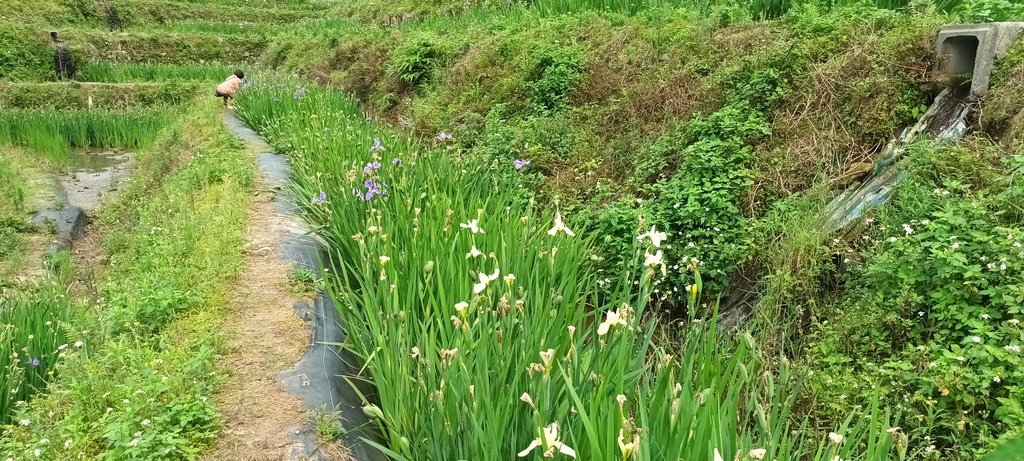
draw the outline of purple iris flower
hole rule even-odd
[[[387,149],[382,145],[380,139],[375,137],[373,146],[371,146],[370,150],[371,154],[373,152],[383,152]]]
[[[396,157],[392,159],[391,162],[393,165],[397,166],[401,164],[401,160],[398,158]]]
[[[520,170],[524,168],[530,164],[530,160],[520,159],[518,159],[514,161],[514,167],[516,170]]]
[[[437,140],[442,142],[453,138],[453,135],[446,133],[442,131],[443,132],[440,132],[436,138]]]
[[[387,195],[381,188],[381,184],[371,180],[367,180],[363,183],[367,190],[363,196],[364,201],[371,201],[375,196],[380,195]]]
[[[31,362],[32,366],[39,366],[40,362],[41,361],[37,358],[33,358]]]
[[[293,94],[293,99],[297,100],[303,97],[306,92],[306,88],[303,86],[299,86],[295,91]]]
[[[318,205],[322,204],[326,202],[327,195],[324,191],[320,191],[319,196],[312,199],[311,202],[312,205]]]
[[[365,174],[368,174],[375,170],[380,169],[381,165],[379,162],[372,162],[365,165],[364,170],[363,170]]]

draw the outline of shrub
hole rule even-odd
[[[828,405],[842,414],[852,404],[863,404],[868,394],[880,389],[887,403],[908,413],[913,434],[930,435],[930,442],[916,442],[948,454],[980,453],[1002,434],[1019,430],[1024,422],[1024,412],[1019,404],[1024,395],[1024,361],[1020,351],[1024,344],[1024,330],[1019,323],[1024,313],[1024,224],[1019,213],[1012,210],[1024,195],[1016,177],[1024,168],[1024,159],[1020,155],[1006,159],[1006,170],[979,162],[964,149],[924,146],[915,147],[914,168],[891,206],[880,211],[864,256],[864,262],[847,283],[851,291],[834,319],[820,327],[811,351],[811,359],[822,368],[815,381],[825,395],[856,396],[851,400],[839,399]]]
[[[388,64],[387,71],[389,75],[397,80],[407,87],[414,88],[430,80],[438,64],[448,54],[443,47],[430,38],[422,37],[417,39],[406,41],[394,51]]]
[[[571,93],[583,79],[583,63],[580,49],[576,47],[566,47],[550,46],[538,50],[536,54],[537,58],[528,75],[528,79],[525,86],[529,93],[532,106],[536,112],[543,113],[557,110],[564,107]]]

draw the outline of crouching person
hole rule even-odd
[[[235,96],[241,87],[244,79],[244,74],[241,70],[237,70],[223,82],[219,84],[216,90],[216,96],[223,98],[225,107],[234,108],[229,105],[229,100]]]

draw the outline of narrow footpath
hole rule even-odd
[[[279,379],[280,374],[292,368],[301,358],[309,343],[309,326],[299,317],[293,306],[304,300],[289,287],[288,275],[293,267],[285,260],[281,242],[286,242],[289,224],[277,211],[275,196],[265,172],[260,172],[249,217],[244,272],[239,276],[238,287],[230,303],[237,307],[225,323],[227,339],[225,356],[221,358],[221,368],[230,370],[231,375],[215,397],[215,403],[222,413],[225,427],[215,449],[203,457],[207,460],[317,460],[338,461],[348,459],[343,449],[335,445],[318,443],[310,415],[303,407],[301,400],[288,392]],[[252,155],[268,150],[266,146],[247,139],[247,148]]]

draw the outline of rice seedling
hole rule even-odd
[[[139,149],[150,145],[161,128],[171,121],[171,113],[164,108],[127,111],[61,111],[15,110],[0,111],[0,145],[6,144],[23,146],[46,155],[58,166],[66,166],[70,159],[70,151],[72,147],[117,148]]]
[[[2,287],[5,279],[17,271],[24,261],[24,238],[23,233],[28,227],[25,217],[31,206],[28,202],[29,190],[27,182],[28,178],[23,167],[23,162],[19,162],[16,154],[0,153],[0,287]]]
[[[751,336],[719,334],[713,317],[655,337],[661,328],[649,300],[670,267],[660,251],[668,237],[638,221],[633,250],[634,269],[618,274],[600,274],[589,265],[593,240],[557,210],[538,205],[522,177],[528,158],[512,163],[453,152],[451,135],[442,132],[427,145],[370,124],[346,95],[315,87],[258,84],[239,98],[239,115],[292,159],[296,194],[307,202],[306,215],[329,244],[337,264],[327,282],[349,333],[345,345],[363,359],[368,376],[345,378],[371,380],[376,394],[365,396],[364,412],[376,420],[386,443],[369,442],[394,459],[507,459],[515,457],[567,456],[582,459],[835,459],[885,459],[892,445],[887,416],[875,410],[856,417],[830,437],[790,420],[798,381],[784,365],[777,376],[762,366]],[[698,266],[682,264],[671,269],[698,272]],[[693,299],[702,290],[698,283],[690,288]]]
[[[176,65],[159,63],[125,63],[109,61],[89,61],[79,70],[78,79],[82,81],[119,83],[144,81],[151,82],[175,80],[202,81],[208,81],[215,82],[221,80],[232,73],[235,69],[225,64],[215,63],[197,64],[193,63]]]
[[[53,376],[54,367],[67,347],[63,326],[70,308],[70,301],[64,289],[53,283],[38,284],[9,292],[0,292],[0,424],[10,424],[14,410],[25,403],[34,394],[44,389],[47,383]],[[21,421],[22,426],[32,422]]]

